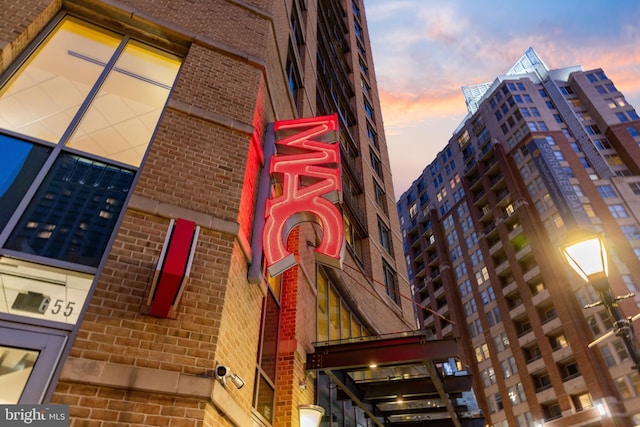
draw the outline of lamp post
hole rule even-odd
[[[561,249],[568,263],[586,282],[591,284],[600,298],[599,302],[590,306],[604,305],[613,321],[613,333],[621,338],[634,364],[633,369],[640,371],[640,355],[633,328],[632,319],[624,316],[618,304],[619,300],[634,295],[630,294],[622,297],[614,297],[608,279],[608,265],[606,248],[602,234],[593,234],[580,231],[576,231],[566,240]]]
[[[324,414],[324,410],[321,406],[309,404],[301,404],[298,406],[299,410],[299,417],[300,427],[319,427],[321,419]]]

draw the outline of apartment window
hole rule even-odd
[[[492,287],[490,285],[487,289],[481,292],[481,298],[484,305],[490,304],[488,303],[494,300],[495,300],[495,294]]]
[[[385,290],[387,294],[397,305],[401,305],[401,297],[398,285],[397,275],[394,269],[383,259],[382,261],[384,278]]]
[[[489,386],[496,383],[496,377],[495,372],[493,367],[490,367],[485,370],[482,371],[483,382],[485,386]]]
[[[635,127],[631,126],[626,128],[630,136],[635,138],[636,137],[640,137],[640,133]]]
[[[621,362],[629,358],[629,355],[626,349],[626,348],[620,339],[616,339],[613,343],[613,346]]]
[[[345,239],[347,244],[355,253],[358,259],[362,259],[362,238],[358,234],[349,216],[345,213],[343,216],[343,220],[345,232]]]
[[[633,394],[630,389],[626,381],[626,376],[616,378],[615,381],[617,387],[623,399],[633,398]]]
[[[617,195],[611,185],[600,185],[596,187],[598,191],[603,198],[613,198],[617,197]]]
[[[494,396],[494,398],[496,402],[497,410],[500,411],[504,409],[504,407],[501,394],[499,393],[495,393]]]
[[[628,214],[624,206],[620,204],[615,204],[613,205],[609,205],[608,207],[610,211],[614,218],[624,218],[628,217]]]
[[[380,243],[390,255],[392,252],[391,234],[389,228],[384,224],[380,218],[378,218],[378,223],[379,239]]]
[[[297,105],[297,97],[298,91],[302,86],[300,75],[298,68],[296,64],[295,56],[293,47],[290,43],[287,59],[285,70],[286,70],[288,85],[290,93]]]
[[[379,149],[379,144],[377,134],[373,128],[368,124],[367,125],[367,136],[372,145],[378,149]]]
[[[554,351],[560,349],[568,347],[568,343],[564,334],[565,333],[560,333],[549,337],[549,341],[551,346]]]
[[[571,87],[567,86],[565,86],[559,88],[562,94],[565,95],[573,95],[574,93]]]
[[[46,258],[52,264],[76,265],[79,271],[91,271],[97,267],[106,249],[167,100],[181,63],[181,58],[143,43],[71,17],[64,17],[34,52],[0,89],[0,144],[3,154],[2,180],[6,183],[0,187],[0,246],[13,252],[11,263],[21,264],[16,270],[32,270],[24,276],[51,276],[40,266],[26,261],[36,256],[39,262]],[[60,269],[65,285],[51,288],[61,299],[64,309],[57,310],[53,302],[47,312],[34,315],[22,311],[16,314],[74,324],[85,300],[73,301],[66,291],[67,280],[77,276],[82,284],[79,294],[86,298],[92,279],[92,275]],[[32,183],[35,190],[27,191]]]
[[[494,307],[493,309],[487,312],[486,313],[487,320],[489,324],[490,328],[501,322],[501,316],[498,308]]]
[[[624,112],[619,112],[615,114],[617,115],[616,116],[620,122],[625,122],[630,121]]]
[[[375,122],[374,115],[373,107],[371,106],[367,100],[364,100],[364,109],[367,116],[372,122]]]
[[[374,150],[370,150],[370,159],[372,168],[377,175],[381,178],[383,177],[382,165],[381,161],[377,155],[372,151]]]
[[[467,274],[467,269],[465,264],[464,263],[460,263],[455,266],[455,273],[457,278],[459,279]]]
[[[374,180],[374,196],[377,204],[382,210],[386,214],[388,213],[387,208],[386,194],[380,185]],[[413,220],[417,213],[417,206],[415,202],[409,206],[409,212],[410,216]]]
[[[582,394],[572,396],[572,400],[577,411],[581,411],[585,409],[591,408],[593,406],[593,402],[590,393],[587,392]]]
[[[586,132],[590,135],[600,134],[601,133],[599,127],[596,125],[586,125],[585,128]]]
[[[476,312],[477,312],[477,307],[476,303],[474,299],[470,299],[470,300],[463,304],[465,312],[466,315],[469,316]]]
[[[522,403],[526,401],[526,395],[524,391],[523,385],[521,383],[517,383],[517,384],[513,386],[508,388],[508,395],[512,404],[512,405],[516,405]]]
[[[465,296],[471,293],[472,291],[471,284],[469,280],[470,279],[468,279],[460,283],[459,287],[461,296]]]
[[[362,28],[358,22],[354,21],[354,26],[355,32],[358,38],[361,39],[363,38]]]
[[[608,367],[611,367],[616,365],[616,361],[612,353],[610,348],[608,346],[604,346],[602,347],[601,348],[601,352],[606,363]]]
[[[371,89],[369,85],[366,81],[364,77],[365,76],[361,76],[361,87],[363,91],[363,92],[366,96],[370,96],[370,93]]]

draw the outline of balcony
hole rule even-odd
[[[527,244],[527,245],[523,247],[523,248],[516,252],[516,258],[517,260],[521,260],[523,258],[527,255],[531,253],[531,246]]]
[[[468,178],[470,188],[473,189],[477,187],[479,183],[481,183],[482,182],[481,177],[480,175],[474,175]]]
[[[424,325],[425,327],[429,327],[433,325],[434,323],[434,315],[429,312],[427,313],[429,313],[424,319]],[[428,306],[428,302],[426,305],[423,301],[423,307],[424,307]]]
[[[546,367],[546,363],[543,357],[539,356],[535,358],[527,361],[527,366],[528,372],[532,373],[541,371],[542,370]]]
[[[494,242],[488,242],[490,246],[489,249],[490,255],[494,255],[498,250],[503,248],[503,246],[501,243],[501,239],[500,241],[499,239]]]
[[[495,233],[497,233],[497,229],[496,225],[494,221],[491,221],[484,227],[483,232],[486,238],[487,237],[488,238],[490,236]]]
[[[525,282],[529,282],[530,281],[538,275],[540,274],[540,270],[538,266],[536,265],[530,269],[525,272],[523,276]]]
[[[496,187],[499,183],[503,182],[503,176],[502,174],[498,174],[496,175],[491,177],[490,180],[490,185],[492,189]]]
[[[441,283],[440,286],[435,289],[434,288],[433,298],[437,298],[443,295],[444,293],[444,285],[443,287]]]
[[[521,302],[520,304],[511,309],[509,313],[511,318],[515,318],[525,313],[526,311],[525,305]]]
[[[506,257],[494,261],[496,265],[495,270],[496,274],[499,275],[505,272],[510,266]]]
[[[562,327],[560,320],[558,317],[554,317],[556,318],[548,319],[546,321],[542,321],[544,322],[542,326],[543,332],[546,334],[550,334],[550,333],[559,329]]]
[[[510,283],[507,286],[503,287],[503,294],[506,295],[510,294],[516,290],[517,288],[517,283],[512,279]]]
[[[442,339],[443,338],[452,336],[453,331],[453,327],[452,324],[448,323],[447,322],[447,326],[445,326],[441,331],[442,335]]]
[[[550,296],[548,289],[547,290],[546,288],[541,291],[532,297],[532,303],[536,306],[537,306],[543,302],[549,300]]]
[[[556,400],[556,395],[554,390],[551,384],[550,384],[536,388],[536,397],[537,401],[541,403],[548,402]]]
[[[431,266],[436,264],[436,261],[438,261],[439,257],[437,252],[433,252],[435,253],[429,253],[429,258],[428,256],[427,264]]]
[[[519,335],[518,339],[518,343],[520,347],[524,347],[533,342],[536,340],[536,337],[532,330],[528,330],[530,331],[523,332]]]
[[[509,238],[509,240],[513,240],[516,237],[523,232],[523,230],[521,224],[518,223],[516,226],[514,223],[514,226],[511,231],[510,231],[508,236]]]
[[[554,361],[558,362],[559,361],[565,360],[574,354],[573,353],[572,348],[567,345],[568,346],[554,348],[552,354]]]

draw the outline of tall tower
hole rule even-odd
[[[637,216],[640,179],[640,119],[602,69],[584,70],[579,66],[549,70],[533,49],[529,49],[505,75],[498,76],[493,82],[463,89],[469,112],[445,147],[398,200],[405,251],[420,324],[437,337],[456,336],[469,343],[464,358],[475,375],[474,387],[489,424],[499,426],[636,425],[640,420],[640,376],[619,336],[609,336],[591,348],[589,344],[612,329],[612,320],[594,290],[570,269],[558,249],[573,228],[586,228],[604,235],[609,251],[609,280],[614,296],[637,295],[618,301],[627,317],[638,313],[640,278],[640,224]]]

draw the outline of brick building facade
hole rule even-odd
[[[0,346],[7,367],[18,379],[5,380],[16,393],[2,398],[5,403],[68,403],[73,426],[124,425],[217,426],[298,425],[298,405],[317,402],[316,377],[305,370],[305,357],[314,351],[313,342],[369,336],[414,329],[413,310],[402,250],[363,1],[242,0],[174,1],[4,1],[0,1],[0,147],[7,153],[1,178],[0,278],[4,294],[0,311]],[[339,120],[346,253],[342,270],[317,265],[313,253],[323,231],[309,222],[291,231],[287,246],[297,254],[298,265],[277,278],[269,278],[251,240],[262,219],[256,213],[269,123],[280,120],[336,114]],[[188,276],[166,315],[152,315],[160,287],[156,271],[166,249],[172,220],[188,221],[199,228]],[[325,413],[331,418],[365,425],[363,411],[337,399],[333,390]],[[225,365],[244,385],[216,379],[216,366]],[[259,263],[259,275],[250,280],[249,268]],[[26,366],[8,360],[18,357]]]

